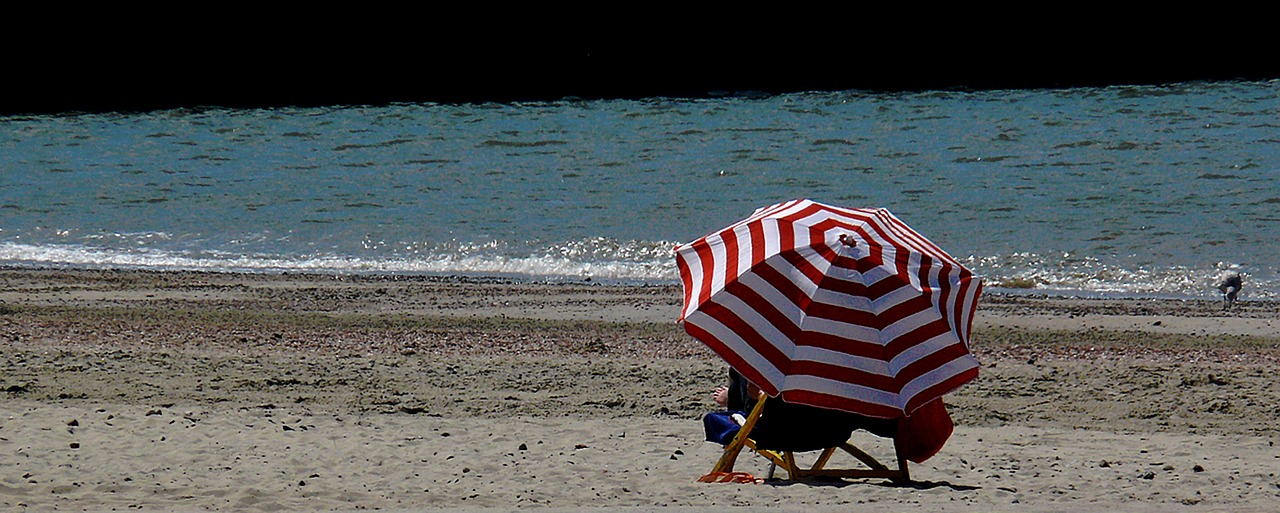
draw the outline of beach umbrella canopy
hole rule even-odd
[[[761,208],[748,218],[674,250],[685,296],[680,319],[689,334],[703,342],[767,394],[791,402],[886,418],[900,418],[977,377],[979,364],[968,349],[969,334],[982,280],[886,209],[843,208],[800,199]]]

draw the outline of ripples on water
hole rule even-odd
[[[262,110],[181,110],[139,114],[0,118],[0,261],[17,264],[349,272],[469,273],[650,282],[676,280],[670,248],[746,216],[757,207],[800,196],[847,206],[886,206],[997,285],[1057,294],[1205,296],[1215,270],[1236,265],[1251,277],[1245,297],[1275,297],[1280,236],[1280,102],[1274,82],[1224,82],[1169,86],[895,94],[817,93],[699,100],[577,101],[519,104],[438,105]]]

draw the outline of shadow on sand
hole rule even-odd
[[[938,488],[948,488],[955,491],[968,491],[981,489],[981,486],[961,485],[955,484],[945,481],[916,481],[902,482],[889,480],[872,482],[849,480],[834,478],[809,478],[800,480],[774,479],[767,480],[765,484],[776,486],[796,486],[794,485],[841,487],[852,485],[862,485],[869,484],[877,486],[896,488],[911,488],[921,490],[928,490]]]

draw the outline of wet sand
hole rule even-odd
[[[1280,385],[1274,375],[1280,360],[1280,304],[1246,300],[1227,312],[1212,295],[1202,301],[1065,299],[987,294],[981,302],[971,345],[984,366],[979,378],[946,398],[957,430],[939,456],[912,468],[914,486],[896,486],[882,480],[748,485],[696,483],[714,464],[720,447],[702,441],[700,415],[714,408],[709,392],[724,378],[724,364],[674,323],[681,302],[679,287],[634,287],[415,277],[0,269],[0,508],[7,511],[218,510],[277,511],[603,510],[876,511],[1272,511],[1280,501]],[[763,476],[768,471],[763,458],[746,454],[737,469]],[[883,454],[887,441],[866,436],[864,448]]]

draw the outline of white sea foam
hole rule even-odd
[[[985,283],[989,290],[1065,295],[1140,297],[1201,298],[1216,294],[1215,281],[1223,262],[1209,263],[1199,267],[1175,266],[1160,267],[1146,266],[1127,267],[1117,264],[1110,264],[1093,257],[1074,257],[1067,255],[1048,257],[1031,253],[1016,253],[1009,255],[967,259],[964,263],[985,277]],[[1245,273],[1250,275],[1249,292],[1252,299],[1276,299],[1280,279],[1273,270],[1257,269]]]
[[[0,242],[0,264],[30,267],[132,268],[164,270],[198,270],[240,272],[404,273],[416,273],[454,275],[504,276],[531,279],[587,279],[605,281],[657,283],[676,281],[674,259],[633,260],[602,259],[586,260],[545,254],[516,257],[488,254],[475,254],[472,246],[462,253],[429,255],[412,258],[368,258],[332,255],[246,255],[216,252],[192,254],[152,249],[106,249],[75,245],[34,245]]]
[[[504,277],[531,280],[590,280],[600,282],[678,284],[679,279],[673,256],[661,249],[665,244],[621,243],[597,240],[556,245],[522,257],[495,253],[496,249],[511,251],[506,245],[494,243],[454,245],[449,252],[418,252],[410,257],[376,258],[333,255],[281,255],[216,252],[193,253],[142,248],[108,249],[77,245],[36,245],[0,242],[0,265],[35,267],[130,268],[165,270],[201,270],[235,272],[397,273]],[[1197,270],[1183,267],[1129,269],[1088,259],[1068,261],[1023,253],[1001,257],[969,258],[963,262],[983,278],[988,291],[1075,296],[1154,297],[1191,298],[1216,297],[1213,280],[1219,267],[1228,264],[1216,263]],[[1280,282],[1274,273],[1245,269],[1246,287],[1241,299],[1275,299]]]

